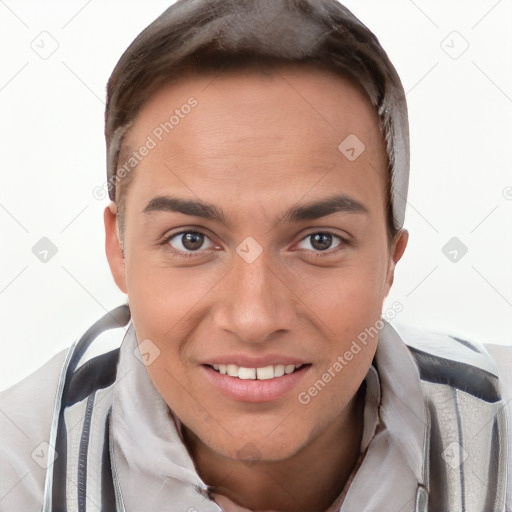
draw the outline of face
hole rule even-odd
[[[346,412],[367,372],[376,349],[377,335],[346,357],[358,335],[378,323],[384,299],[392,283],[394,268],[406,245],[405,234],[389,244],[386,225],[386,156],[376,113],[364,94],[347,80],[323,70],[289,66],[268,77],[251,71],[219,75],[190,76],[157,92],[144,107],[129,134],[127,143],[142,155],[127,191],[123,257],[119,245],[114,206],[105,210],[108,257],[116,283],[128,296],[137,338],[158,355],[146,368],[157,389],[182,422],[203,444],[222,456],[237,459],[253,449],[262,460],[281,460],[292,456],[334,425],[346,422]]]

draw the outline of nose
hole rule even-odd
[[[285,282],[283,275],[264,251],[254,261],[248,262],[235,253],[233,260],[233,266],[223,282],[222,291],[218,297],[214,317],[216,327],[235,334],[241,342],[254,344],[262,344],[269,341],[277,334],[281,334],[291,330],[296,318],[296,300],[289,284]]]

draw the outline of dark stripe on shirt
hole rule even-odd
[[[116,511],[116,503],[113,482],[113,478],[111,466],[110,447],[110,439],[109,437],[111,421],[111,416],[112,406],[107,415],[105,426],[102,456],[101,483],[101,512],[112,512]]]
[[[91,420],[96,392],[94,391],[88,398],[79,449],[78,467],[77,490],[78,512],[86,512],[87,494],[87,461],[91,423]]]
[[[425,381],[441,384],[447,384],[458,389],[488,402],[496,402],[501,400],[498,377],[482,369],[467,364],[433,355],[427,353],[410,346],[408,346],[418,365],[420,373],[420,378]]]

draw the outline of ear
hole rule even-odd
[[[114,280],[118,287],[123,293],[127,294],[126,277],[126,270],[124,256],[121,247],[116,212],[117,214],[117,205],[112,201],[104,210],[105,237],[105,245],[106,253],[109,264]]]
[[[396,266],[398,262],[404,254],[408,241],[409,235],[408,231],[402,228],[395,236],[391,247],[388,265],[385,287],[385,296],[388,296],[392,285],[394,281],[394,274]]]

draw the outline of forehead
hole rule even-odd
[[[377,113],[363,92],[349,80],[330,71],[302,65],[286,65],[265,74],[249,70],[225,73],[190,74],[177,82],[162,88],[146,103],[127,136],[128,151],[126,157],[146,146],[151,148],[138,160],[133,185],[139,195],[148,196],[163,187],[183,187],[182,176],[208,187],[213,194],[215,190],[234,193],[244,193],[244,186],[268,195],[269,199],[277,199],[282,196],[283,188],[290,189],[295,183],[300,190],[327,175],[315,189],[345,186],[361,197],[384,191],[387,178],[387,159]]]

